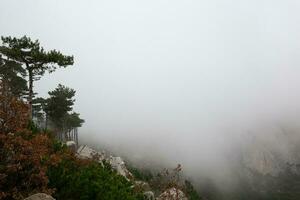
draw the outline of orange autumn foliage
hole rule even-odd
[[[73,154],[67,149],[55,151],[54,144],[54,140],[49,135],[44,133],[34,134],[28,130],[24,130],[16,133],[4,134],[0,134],[0,199],[23,199],[32,194],[39,192],[50,194],[54,193],[54,189],[48,187],[47,169],[51,166],[57,166],[61,161],[61,160],[69,157],[73,158]]]
[[[3,133],[15,132],[16,131],[25,128],[28,122],[28,105],[21,100],[16,97],[13,96],[9,90],[8,86],[2,81],[0,81],[0,132]]]
[[[54,141],[49,134],[43,133],[34,133],[26,128],[28,121],[28,106],[20,99],[13,96],[6,90],[4,88],[0,81],[0,199],[23,199],[32,194],[38,192],[42,192],[50,194],[54,193],[54,189],[48,188],[48,178],[46,173],[49,166],[55,166],[61,161],[63,157],[72,156],[68,150],[60,151],[55,152]]]
[[[30,139],[26,139],[26,137],[30,137],[30,131],[25,131],[17,135],[13,134],[0,134],[0,144],[1,152],[0,157],[1,161],[0,176],[0,191],[5,191],[0,194],[0,199],[12,198],[15,199],[23,199],[31,192],[35,190],[42,192],[51,193],[51,191],[47,189],[47,185],[48,181],[46,174],[46,166],[42,162],[43,157],[49,154],[48,149],[50,141],[46,135],[38,135]]]

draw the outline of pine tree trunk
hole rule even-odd
[[[32,120],[32,116],[33,112],[32,107],[33,91],[33,74],[32,70],[31,70],[27,68],[28,69],[29,81],[29,93],[28,97],[29,111],[29,119]]]
[[[48,115],[46,113],[45,118],[45,129],[47,132],[48,120]]]

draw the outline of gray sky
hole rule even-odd
[[[71,0],[0,0],[0,35],[20,36],[26,35],[39,40],[46,49],[56,49],[75,56],[75,65],[67,69],[58,70],[35,83],[35,88],[42,96],[61,83],[73,88],[77,91],[75,110],[81,113],[86,122],[80,132],[83,142],[92,137],[93,143],[103,143],[112,145],[116,150],[128,152],[131,156],[150,160],[151,154],[172,163],[181,162],[189,170],[196,170],[207,163],[220,163],[224,158],[222,152],[236,142],[241,143],[236,134],[246,133],[261,126],[274,126],[278,124],[294,122],[299,117],[300,103],[300,71],[299,67],[300,61],[300,2],[296,0],[230,0],[226,1],[218,0],[201,1],[157,0],[148,1],[134,0],[87,1]],[[258,130],[261,135],[266,133]]]

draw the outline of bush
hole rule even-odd
[[[187,180],[185,180],[185,186],[184,191],[186,194],[189,200],[200,200],[202,199],[194,188],[191,182]]]
[[[59,199],[72,200],[70,199],[87,200],[91,199],[100,200],[129,200],[142,199],[142,195],[133,193],[132,184],[123,177],[115,173],[108,164],[101,165],[101,164],[91,161],[78,161],[75,159],[64,159],[58,166],[54,167],[50,167],[48,171],[49,183],[50,188],[56,188],[56,191],[54,195],[55,198]]]
[[[131,165],[127,165],[128,170],[132,173],[135,179],[142,181],[148,182],[154,177],[151,171],[147,169],[139,169],[135,167],[134,167]]]
[[[51,141],[47,135],[45,134],[32,135],[31,131],[25,130],[16,134],[0,134],[0,199],[23,199],[29,195],[36,192],[43,192],[51,194],[52,190],[48,188],[48,178],[46,175],[46,167],[57,162],[57,155],[51,150]]]

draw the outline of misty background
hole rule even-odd
[[[300,2],[296,0],[234,0],[224,1],[220,0],[200,1],[158,0],[146,1],[136,0],[90,1],[52,0],[45,1],[35,0],[0,0],[0,33],[4,36],[21,36],[26,35],[39,40],[46,50],[55,48],[66,54],[74,55],[75,63],[73,67],[58,70],[53,74],[47,75],[34,84],[40,96],[46,96],[49,89],[54,89],[58,83],[62,83],[76,90],[76,110],[86,122],[80,130],[80,142],[110,149],[120,155],[126,156],[134,162],[172,166],[181,163],[185,172],[196,179],[202,175],[211,173],[215,176],[234,176],[231,167],[233,156],[239,149],[257,138],[275,146],[283,153],[289,150],[290,142],[277,135],[284,129],[294,130],[296,135],[292,142],[299,144],[298,136],[300,111],[300,37]]]

